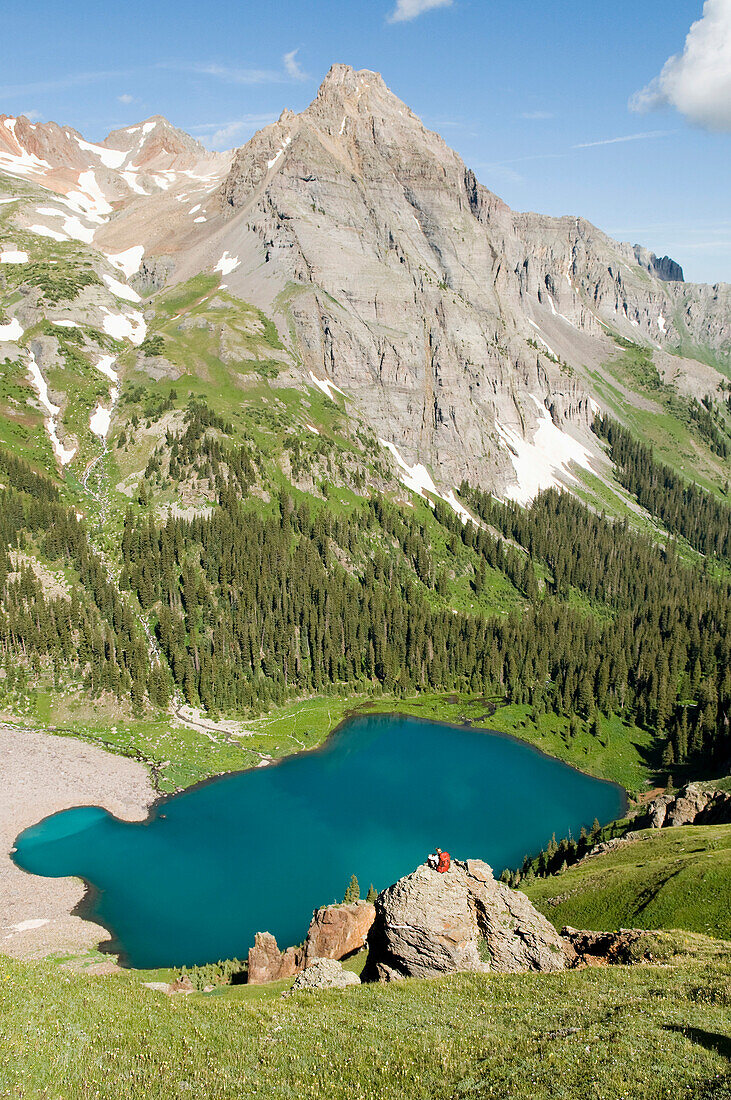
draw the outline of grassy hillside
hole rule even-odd
[[[357,988],[341,993],[297,994],[285,1000],[240,986],[222,993],[168,999],[125,974],[92,979],[61,970],[49,963],[22,964],[0,957],[0,1096],[117,1100],[168,1100],[172,1096],[197,1096],[208,1100],[340,1098],[367,1100],[452,1100],[457,1097],[509,1097],[513,1100],[591,1097],[601,1100],[660,1100],[675,1097],[715,1100],[731,1095],[729,1006],[731,999],[728,945],[689,936],[667,941],[668,960],[663,966],[588,970],[557,975],[460,975],[430,982],[416,981]]]
[[[564,925],[601,930],[620,927],[679,928],[731,940],[731,825],[644,830],[639,841],[609,853],[591,858],[559,875],[521,886],[539,909],[559,928]]]

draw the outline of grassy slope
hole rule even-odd
[[[691,827],[687,826],[643,832],[644,839],[613,852],[598,856],[567,870],[563,875],[536,880],[524,890],[534,903],[559,928],[564,925],[602,930],[626,926],[649,928],[681,928],[731,940],[731,825]],[[563,898],[558,905],[550,899]]]
[[[696,954],[679,956],[663,966],[588,970],[557,975],[460,975],[429,982],[410,981],[321,994],[297,994],[288,999],[240,987],[218,994],[169,999],[141,986],[135,976],[119,975],[93,979],[62,971],[49,963],[21,964],[0,957],[0,1034],[0,1096],[163,1100],[184,1094],[218,1100],[257,1096],[275,1100],[328,1097],[376,1100],[445,1100],[463,1096],[533,1100],[590,1097],[600,1100],[660,1100],[678,1097],[712,1099],[731,1095],[727,1057],[731,1040],[728,1009],[731,998],[729,947],[689,936],[677,938]]]

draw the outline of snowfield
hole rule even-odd
[[[0,325],[0,341],[11,342],[16,342],[22,337],[24,330],[16,318],[11,318],[10,322],[5,325]]]
[[[214,268],[214,271],[220,271],[224,277],[229,274],[237,268],[240,264],[238,257],[234,257],[229,255],[228,251],[225,251]]]
[[[138,272],[141,266],[144,253],[144,246],[140,245],[135,245],[120,253],[116,254],[108,254],[106,258],[116,267],[121,270],[127,279]]]
[[[141,301],[140,295],[136,293],[133,289],[104,273],[102,277],[110,290],[118,297],[131,302],[136,303]]]
[[[0,253],[0,263],[15,264],[24,264],[28,262],[28,254],[23,251],[17,251],[10,250]]]
[[[517,478],[517,485],[506,487],[505,496],[521,504],[527,504],[542,490],[561,485],[563,479],[577,480],[569,468],[572,462],[586,469],[591,469],[592,455],[585,447],[567,433],[556,427],[547,409],[534,395],[529,395],[538,408],[539,421],[532,440],[526,440],[515,430],[496,425],[498,433],[507,447]]]

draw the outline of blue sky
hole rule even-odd
[[[215,148],[240,145],[287,106],[299,111],[309,103],[329,66],[336,61],[380,71],[393,91],[455,148],[483,182],[517,209],[584,216],[614,236],[675,257],[691,280],[731,281],[731,0],[614,0],[611,4],[562,0],[539,4],[521,0],[230,0],[127,0],[122,5],[84,0],[35,0],[6,6],[3,16],[4,57],[0,78],[0,111],[70,124],[95,141],[112,129],[158,112]]]

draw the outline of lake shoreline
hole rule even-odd
[[[87,917],[87,886],[78,878],[46,878],[26,872],[12,858],[16,840],[24,830],[57,813],[83,805],[99,805],[122,820],[133,822],[145,821],[156,796],[146,768],[141,763],[73,738],[5,723],[0,725],[0,757],[3,762],[3,796],[0,800],[0,950],[13,957],[29,959],[45,957],[53,953],[79,954],[96,948],[103,940],[104,925]]]
[[[620,807],[616,817],[621,817],[626,811],[628,803],[626,791],[620,784],[593,776],[572,765],[553,756],[527,741],[512,734],[466,721],[459,723],[436,719],[421,719],[397,710],[373,714],[367,706],[353,707],[334,727],[319,745],[280,758],[267,766],[267,771],[299,757],[316,755],[331,750],[333,739],[354,720],[372,717],[399,720],[459,731],[468,731],[478,735],[484,732],[495,738],[513,743],[548,761],[559,764],[564,768],[595,783],[612,787],[619,795]],[[131,965],[111,923],[105,923],[96,911],[100,890],[92,883],[85,880],[82,896],[77,898],[71,914],[89,927],[104,928],[109,937],[99,944],[99,950],[106,954],[117,954],[121,965]],[[131,818],[127,814],[123,820],[132,820],[149,826],[161,816],[165,806],[173,800],[229,778],[257,772],[258,768],[254,767],[207,778],[189,786],[184,791],[150,798],[144,811]],[[114,812],[108,803],[100,807],[114,816]],[[91,805],[90,800],[86,800],[77,807]],[[39,881],[41,876],[30,876]],[[105,759],[109,760],[109,754],[105,753]],[[72,805],[63,809],[74,809]],[[38,818],[32,824],[39,824]]]

